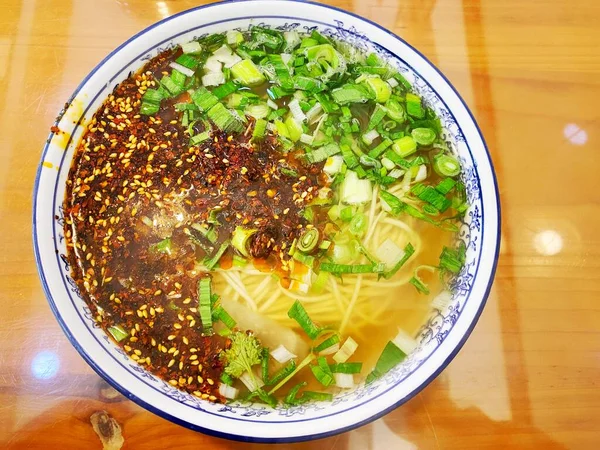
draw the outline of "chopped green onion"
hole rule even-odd
[[[319,334],[321,329],[315,325],[313,321],[311,320],[302,304],[297,299],[288,312],[288,317],[295,320],[311,339],[315,339]]]
[[[243,34],[239,31],[235,30],[228,30],[226,36],[227,42],[228,44],[233,46],[238,45],[244,42],[244,38]]]
[[[297,261],[311,268],[314,264],[315,259],[313,256],[307,255],[299,251],[295,251],[293,255],[293,258]]]
[[[445,195],[449,193],[455,186],[456,185],[456,181],[451,178],[444,178],[436,187],[435,189],[443,195]]]
[[[322,401],[329,401],[329,402],[333,400],[333,395],[329,393],[321,392],[307,391],[303,391],[300,396],[295,399],[290,405],[295,406],[303,404],[311,400]]]
[[[340,338],[338,334],[337,333],[322,342],[317,346],[314,348],[314,352],[319,353],[331,347],[340,342]]]
[[[155,89],[148,89],[144,94],[142,98],[142,102],[149,103],[153,103],[160,104],[160,103],[164,97],[163,97],[162,93]]]
[[[457,159],[451,156],[447,155],[439,155],[434,158],[434,170],[441,176],[450,177],[454,177],[460,173],[460,165]]]
[[[407,262],[410,257],[414,254],[415,250],[411,243],[408,243],[404,249],[404,254],[402,258],[390,269],[386,271],[383,275],[386,280],[390,278],[397,273],[400,268]]]
[[[424,118],[424,111],[421,104],[421,98],[411,93],[406,93],[406,103],[407,113],[412,116],[418,118]]]
[[[319,269],[326,272],[338,274],[350,274],[373,273],[383,273],[385,269],[385,264],[358,264],[354,265],[342,264],[324,262],[320,265]]]
[[[370,150],[368,155],[373,158],[377,158],[386,151],[386,149],[390,147],[393,143],[390,139],[386,138],[384,140],[380,142],[377,146]]]
[[[350,222],[349,229],[351,234],[358,237],[362,237],[366,231],[368,224],[367,217],[363,214],[360,213],[353,216]]]
[[[224,98],[229,95],[235,92],[239,89],[239,85],[231,81],[228,82],[216,88],[212,91],[212,94],[218,98],[219,100]]]
[[[377,104],[375,107],[373,112],[369,120],[369,122],[367,128],[368,130],[372,130],[382,121],[386,114],[386,108],[382,107],[381,105]]]
[[[113,337],[118,343],[129,336],[129,333],[120,325],[113,325],[115,326],[108,327],[107,330]]]
[[[140,107],[140,114],[145,115],[151,115],[155,114],[159,111],[160,107],[160,105],[156,103],[142,102],[141,106]]]
[[[297,243],[297,249],[303,252],[308,253],[316,248],[320,237],[319,232],[316,228],[312,228],[305,231],[300,238]]]
[[[255,122],[255,126],[253,132],[253,136],[252,134],[253,139],[261,139],[265,136],[267,124],[267,121],[263,119],[259,119]]]
[[[233,385],[234,379],[228,374],[224,372],[222,372],[220,379],[221,382],[229,386]]]
[[[275,72],[276,77],[276,81],[285,89],[294,89],[294,82],[291,77],[290,72],[286,64],[284,63],[281,55],[269,55],[268,60],[272,65]]]
[[[198,54],[202,52],[202,46],[196,41],[192,41],[180,45],[184,54]]]
[[[282,380],[291,374],[296,368],[296,362],[292,359],[287,365],[283,367],[271,377],[269,377],[268,381],[264,379],[266,385],[269,386],[278,384]]]
[[[183,92],[184,90],[183,84],[179,84],[179,82],[175,82],[170,76],[164,76],[160,81],[160,83],[167,91],[173,97],[177,96]],[[172,71],[175,72],[177,71]]]
[[[448,247],[444,247],[440,256],[439,266],[443,269],[455,274],[459,273],[464,263],[464,257],[456,250],[452,249]]]
[[[211,280],[208,276],[200,279],[198,283],[197,293],[199,302],[199,312],[203,329],[203,330],[210,333],[212,328],[211,294]]]
[[[338,145],[334,143],[330,143],[316,149],[311,152],[312,153],[307,154],[307,160],[312,163],[320,162],[326,160],[330,156],[340,153],[341,149]]]
[[[223,242],[217,251],[214,256],[207,260],[205,260],[204,264],[208,270],[212,270],[217,264],[230,245],[230,243],[228,240]]]
[[[340,148],[344,162],[349,169],[355,169],[359,164],[359,160],[353,152],[350,146],[345,144],[341,144]]]
[[[170,255],[172,251],[172,243],[171,238],[165,238],[165,239],[157,243],[150,246],[150,250],[154,252],[163,253]]]
[[[201,111],[206,112],[218,103],[218,98],[215,96],[204,87],[201,87],[192,93],[191,98],[194,103]]]
[[[406,358],[406,354],[390,341],[386,346],[378,360],[374,369],[366,378],[366,383],[368,384],[384,375]]]
[[[181,55],[174,61],[178,64],[188,69],[192,70],[192,75],[188,75],[188,76],[192,76],[193,75],[193,71],[197,68],[199,64],[199,60],[196,58],[188,54],[183,54]]]
[[[360,162],[363,166],[375,168],[377,170],[381,169],[381,162],[374,158],[368,155],[361,155],[359,159]]]
[[[363,363],[357,362],[352,362],[350,363],[342,363],[330,364],[329,366],[332,373],[356,374],[361,372]]]
[[[262,84],[266,81],[263,75],[252,61],[248,59],[244,59],[231,67],[231,71],[232,75],[244,85],[247,86],[257,86]]]
[[[326,93],[317,93],[313,95],[318,101],[321,105],[323,109],[326,113],[331,113],[339,109],[339,106],[334,103],[331,101]]]
[[[370,96],[366,89],[359,85],[347,84],[330,92],[333,98],[338,104],[353,103],[364,103],[369,100]]]
[[[435,207],[435,208],[441,212],[445,212],[451,205],[451,201],[446,198],[445,196],[438,192],[435,188],[420,183],[413,186],[411,190],[413,194],[417,196],[420,199]]]
[[[236,326],[236,322],[223,307],[219,304],[213,311],[212,315],[213,321],[221,321],[228,329],[232,330]]]
[[[284,400],[284,403],[292,406],[296,404],[296,396],[299,390],[307,385],[307,382],[301,382],[291,388]]]
[[[391,89],[390,85],[378,77],[368,77],[364,82],[371,93],[372,98],[378,103],[383,103],[387,102],[391,95]]]
[[[239,251],[243,256],[248,257],[250,256],[249,250],[250,238],[258,231],[255,229],[250,229],[239,226],[237,226],[232,234],[231,243],[235,249]]]
[[[243,125],[240,119],[229,110],[221,103],[217,103],[208,111],[207,115],[210,120],[220,129],[227,132],[241,132],[243,129]]]
[[[194,146],[199,144],[209,139],[210,139],[211,136],[209,131],[205,131],[196,135],[191,137],[190,140],[190,145]]]
[[[309,353],[301,363],[290,373],[285,377],[274,387],[269,391],[269,394],[272,394],[282,387],[286,383],[302,369],[309,364],[315,359],[315,355],[313,353]]]
[[[409,281],[417,290],[419,292],[423,294],[428,295],[430,292],[426,284],[415,274]]]
[[[348,337],[340,349],[333,357],[334,361],[337,363],[343,363],[347,361],[354,353],[358,347],[358,344],[350,337]]]
[[[267,386],[269,383],[269,361],[270,353],[269,348],[265,347],[263,347],[261,351],[261,376],[263,381]]]
[[[393,142],[392,148],[399,156],[403,158],[412,154],[417,151],[417,145],[414,139],[410,136],[405,136]]]
[[[429,128],[416,128],[411,131],[412,138],[420,145],[429,145],[433,143],[436,139],[436,135],[435,131]]]
[[[329,366],[326,361],[325,357],[317,357],[317,365],[311,366],[311,370],[319,383],[326,387],[331,386],[335,380]]]
[[[403,123],[406,119],[406,115],[404,110],[401,104],[397,100],[391,99],[386,102],[385,107],[386,113],[389,118],[399,123]]]

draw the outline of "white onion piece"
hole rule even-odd
[[[397,263],[404,257],[405,253],[396,243],[391,240],[392,239],[387,238],[377,249],[375,252],[375,256],[388,267],[393,267]]]
[[[273,358],[277,361],[282,364],[284,364],[290,360],[297,357],[297,356],[289,351],[285,346],[281,345],[280,345],[270,353]]]
[[[392,341],[395,345],[407,355],[411,353],[416,348],[418,344],[415,339],[402,330],[399,330],[398,334]]]
[[[238,396],[239,390],[233,387],[223,383],[222,382],[219,386],[219,393],[224,397],[230,399],[234,399]]]
[[[202,82],[203,86],[217,86],[221,84],[225,83],[225,78],[223,73],[219,72],[211,72],[213,73],[208,73],[202,77]]]
[[[337,387],[345,389],[350,389],[354,387],[354,379],[353,374],[335,373],[334,376],[336,384]]]
[[[355,171],[347,170],[345,178],[341,186],[341,198],[343,203],[350,204],[357,204],[366,203],[371,201],[373,189],[372,188],[371,181],[367,179],[359,179]]]
[[[270,99],[267,102],[267,104],[270,108],[275,110],[279,109],[279,107],[275,102]]]
[[[182,65],[175,62],[172,62],[168,65],[172,68],[177,70],[185,75],[189,77],[191,77],[194,75],[194,71]]]
[[[222,65],[220,61],[214,56],[210,56],[206,61],[203,67],[204,69],[207,73],[214,72],[221,72],[222,70]]]
[[[251,375],[247,372],[244,372],[239,378],[242,383],[247,387],[250,392],[253,392],[258,389],[264,386],[264,382],[260,377],[255,374],[253,379]]]
[[[232,53],[232,50],[226,45],[224,45],[218,49],[213,53],[213,57],[220,62],[224,64],[225,67],[229,68],[242,60],[237,54]]]

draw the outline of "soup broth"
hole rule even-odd
[[[91,120],[73,158],[64,205],[67,246],[74,279],[99,325],[138,363],[173,386],[210,401],[253,400],[286,407],[312,400],[329,400],[337,392],[381,377],[416,347],[415,336],[433,307],[441,310],[451,298],[447,282],[464,264],[464,248],[454,245],[458,222],[467,207],[458,162],[441,138],[440,121],[400,74],[376,57],[317,33],[305,34],[254,27],[246,32],[233,31],[207,36],[159,54],[117,86]]]

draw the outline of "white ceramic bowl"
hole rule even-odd
[[[217,436],[246,441],[278,442],[310,440],[346,431],[378,418],[413,397],[441,372],[462,346],[473,328],[483,308],[493,279],[499,247],[500,212],[495,177],[483,138],[466,105],[444,76],[416,50],[400,38],[373,23],[349,13],[327,6],[295,1],[260,0],[254,1],[220,3],[189,10],[159,22],[134,36],[106,57],[81,83],[55,123],[63,133],[51,135],[44,149],[35,184],[33,218],[33,238],[38,269],[50,306],[70,341],[95,371],[126,396],[154,413],[187,427]],[[435,109],[442,120],[446,140],[463,163],[463,177],[470,205],[459,235],[468,247],[466,266],[454,281],[455,294],[449,307],[443,311],[433,310],[429,320],[420,332],[418,349],[382,379],[337,396],[332,403],[310,403],[298,407],[271,409],[263,405],[243,404],[221,405],[208,403],[175,389],[134,363],[96,326],[69,273],[62,227],[62,202],[74,148],[83,131],[82,123],[86,123],[116,85],[161,50],[204,34],[236,28],[246,28],[251,24],[261,24],[282,29],[309,29],[316,27],[323,33],[375,52],[396,66],[428,104]]]

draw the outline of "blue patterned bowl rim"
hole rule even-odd
[[[372,22],[334,7],[298,0],[283,2],[276,0],[238,0],[202,6],[185,11],[158,22],[135,35],[112,52],[82,81],[54,124],[70,136],[68,142],[51,134],[44,148],[34,187],[33,228],[34,251],[39,274],[52,311],[72,344],[95,371],[124,395],[149,410],[178,424],[213,435],[242,441],[263,442],[294,442],[322,438],[355,428],[382,416],[413,397],[443,370],[460,349],[472,331],[484,307],[495,273],[500,244],[500,211],[496,178],[486,144],[468,107],[444,75],[419,52],[397,36]],[[236,403],[229,405],[210,404],[173,388],[136,365],[96,327],[70,276],[65,254],[61,204],[66,176],[75,145],[82,132],[80,124],[90,117],[115,85],[160,50],[205,32],[246,26],[250,23],[286,29],[318,28],[321,32],[378,54],[393,64],[412,82],[416,90],[439,114],[445,129],[444,138],[461,160],[470,206],[458,237],[467,245],[467,265],[453,281],[455,294],[449,307],[443,311],[434,310],[419,334],[420,348],[379,382],[336,395],[331,405],[315,402],[295,408],[274,410],[262,405]],[[283,5],[290,6],[288,14],[277,14]],[[51,161],[58,171],[49,170],[44,161]]]

